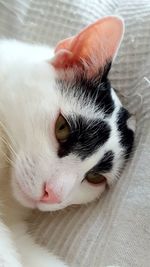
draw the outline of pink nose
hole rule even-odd
[[[45,184],[44,191],[44,193],[41,199],[41,202],[53,204],[59,203],[61,202],[59,197],[49,185]]]

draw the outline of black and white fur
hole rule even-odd
[[[67,265],[48,253],[43,249],[36,245],[26,233],[25,225],[20,222],[26,213],[26,208],[37,208],[43,211],[50,211],[64,208],[68,205],[86,203],[94,200],[99,197],[106,187],[105,183],[95,186],[85,180],[86,173],[93,170],[106,176],[108,186],[117,179],[124,164],[131,151],[134,137],[133,131],[128,127],[129,113],[122,105],[110,83],[107,76],[111,64],[106,65],[103,75],[97,76],[91,79],[81,78],[68,81],[62,79],[49,62],[49,58],[53,56],[53,52],[49,47],[25,44],[17,41],[3,40],[0,43],[0,197],[1,209],[0,238],[0,266],[9,267],[62,267]],[[55,135],[55,122],[60,112],[65,117],[71,128],[71,134],[66,144],[61,146],[57,142]],[[61,197],[61,202],[57,204],[41,203],[40,199],[44,182],[49,182]],[[9,169],[6,162],[10,163]]]

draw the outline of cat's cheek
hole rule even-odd
[[[98,186],[94,186],[85,181],[72,193],[72,195],[70,201],[71,204],[85,204],[93,201],[100,197],[103,192],[104,192],[106,187],[106,183],[103,183]]]
[[[22,206],[33,209],[37,206],[36,205],[34,202],[35,201],[33,201],[25,196],[25,195],[21,190],[17,182],[13,177],[11,182],[12,190],[14,197]]]

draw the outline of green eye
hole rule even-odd
[[[56,122],[55,127],[55,131],[56,139],[61,143],[65,142],[65,140],[66,142],[70,134],[70,127],[69,125],[63,116],[60,114]]]
[[[87,173],[87,174],[85,178],[89,183],[96,184],[100,184],[106,181],[106,178],[102,175],[98,173],[94,172],[91,172]]]

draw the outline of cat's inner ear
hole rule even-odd
[[[111,62],[115,56],[120,45],[121,40],[123,35],[124,27],[123,21],[118,17],[109,16],[111,17],[106,17],[97,21],[81,31],[79,34],[70,38],[64,40],[58,43],[55,50],[55,55],[51,62],[52,65],[58,70],[69,69],[69,68],[73,69],[74,68],[82,74],[83,70],[86,72],[87,78],[90,78],[96,75],[102,70],[104,69],[106,64]]]

